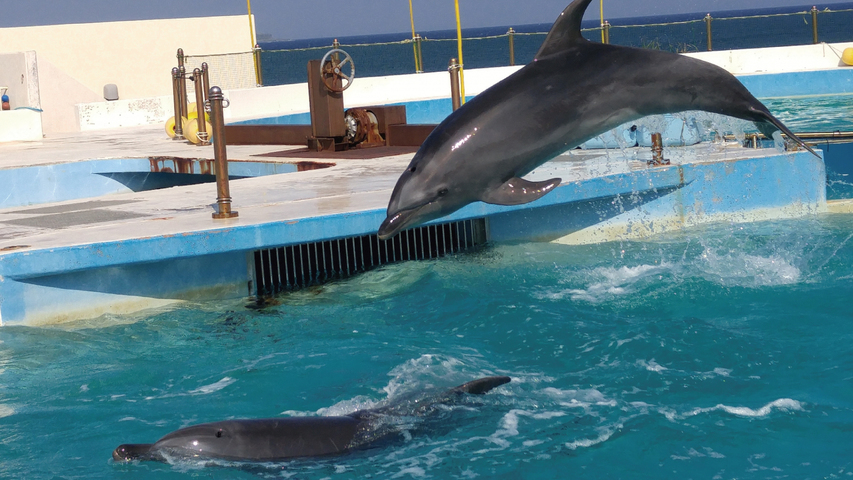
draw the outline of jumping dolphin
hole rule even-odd
[[[575,0],[560,14],[532,62],[510,76],[484,91],[450,115],[429,135],[397,182],[389,202],[386,218],[379,228],[379,239],[387,239],[404,229],[451,213],[476,200],[501,205],[517,205],[537,200],[559,185],[560,177],[537,183],[520,178],[551,158],[623,123],[648,115],[694,110],[701,110],[753,121],[763,134],[770,136],[778,129],[812,153],[818,155],[778,120],[730,73],[710,63],[669,52],[593,43],[583,38],[580,31],[582,17],[591,0]]]
[[[483,394],[510,381],[510,377],[497,376],[481,378],[450,389],[442,394],[411,399],[403,406],[400,402],[380,408],[359,411],[343,416],[311,417],[291,417],[245,420],[230,420],[189,426],[168,434],[153,444],[122,444],[112,454],[114,461],[148,460],[165,461],[169,458],[196,458],[238,461],[280,461],[294,458],[338,454],[376,442],[398,431],[393,423],[383,422],[386,417],[422,416],[430,413],[439,406],[459,401],[462,394]]]

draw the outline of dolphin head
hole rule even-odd
[[[449,214],[478,199],[480,177],[464,173],[466,162],[465,153],[456,151],[460,145],[449,140],[446,130],[440,127],[429,136],[398,180],[391,196],[387,211],[387,216],[380,226],[378,233],[380,239],[386,240],[408,227],[424,223]]]

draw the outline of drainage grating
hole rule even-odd
[[[390,239],[382,241],[374,234],[259,250],[254,252],[254,288],[250,288],[258,297],[320,284],[336,279],[343,278],[387,264],[410,260],[420,260],[437,258],[450,254],[464,251],[486,244],[487,240],[485,219],[475,219],[443,224],[418,227],[404,231]]]

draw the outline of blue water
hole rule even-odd
[[[715,50],[720,50],[808,44],[813,43],[811,14],[736,20],[732,17],[804,12],[811,10],[810,4],[797,7],[780,7],[767,9],[712,12],[712,45]],[[699,20],[705,16],[703,12],[699,14],[662,15],[638,18],[611,19],[610,42],[614,44],[677,51],[707,51],[706,25],[702,21],[686,24],[640,27],[633,26]],[[364,45],[402,41],[411,38],[411,33],[401,33],[339,38],[341,45],[355,60],[357,77],[414,73],[414,52],[411,44]],[[262,42],[262,72],[265,86],[307,82],[306,64],[309,60],[321,58],[331,47],[334,38]],[[463,29],[463,53],[465,68],[479,68],[510,65],[509,42],[505,35],[511,26]],[[446,71],[449,58],[458,57],[455,30],[419,33],[428,40],[422,43],[425,72]],[[853,3],[831,4],[831,11],[818,14],[819,42],[851,42],[850,26],[853,22],[853,10]],[[514,36],[515,64],[520,65],[531,62],[552,24],[534,25],[511,25],[518,34]],[[585,31],[586,39],[600,41],[600,31]],[[597,28],[598,21],[584,23],[584,28]],[[555,11],[554,18],[560,13]]]
[[[134,318],[111,316],[57,328],[3,327],[0,331],[0,478],[297,478],[301,479],[398,478],[601,479],[634,478],[679,479],[848,478],[853,470],[850,439],[853,432],[853,332],[853,215],[825,215],[807,219],[704,227],[644,241],[581,246],[536,243],[492,246],[478,252],[437,260],[393,265],[337,283],[277,297],[278,304],[255,310],[245,303],[191,304]],[[125,442],[151,442],[180,426],[229,418],[341,414],[393,400],[423,389],[447,387],[490,373],[512,376],[513,382],[434,419],[406,418],[400,440],[351,454],[277,464],[204,466],[193,462],[116,464],[109,458],[113,448]]]

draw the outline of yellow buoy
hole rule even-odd
[[[165,124],[165,129],[167,134],[170,138],[174,138],[176,135],[176,128],[174,116],[168,119]],[[186,117],[182,117],[182,131],[186,132],[188,120]]]
[[[197,106],[196,102],[191,102],[193,103],[189,103],[188,108],[188,113],[197,112]]]
[[[167,134],[170,138],[174,138],[176,136],[175,127],[175,120],[174,116],[172,116],[166,121],[165,125],[165,129]]]
[[[853,66],[853,47],[849,47],[845,49],[844,48],[841,59],[844,64],[851,66]]]
[[[206,130],[206,134],[202,136],[199,135],[198,122],[198,118],[193,118],[195,119],[191,119],[187,122],[187,126],[184,131],[184,135],[187,140],[194,144],[200,144],[204,140],[209,139],[210,135],[212,131],[212,126],[209,122],[205,122]]]
[[[193,118],[198,118],[198,113],[197,111],[193,111],[188,114],[187,118],[190,120],[195,119]],[[205,117],[206,121],[210,121],[209,113],[205,112]]]

